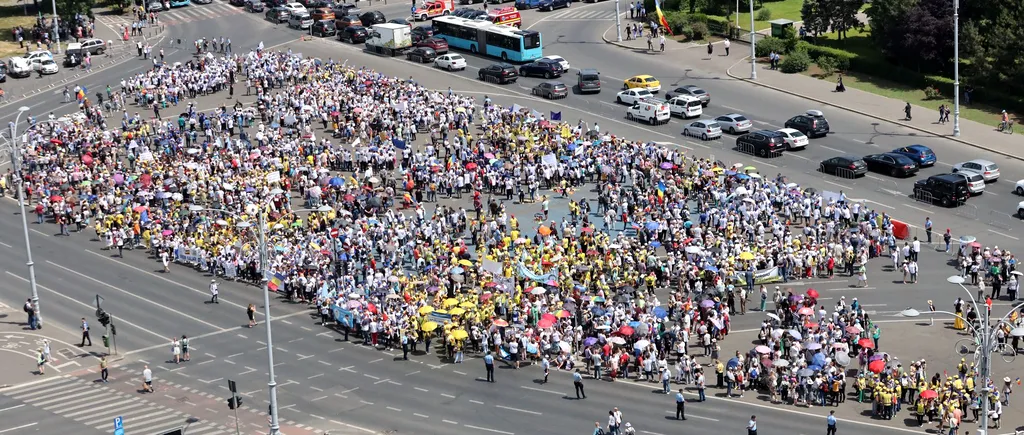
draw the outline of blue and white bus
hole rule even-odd
[[[449,46],[474,53],[481,53],[507,61],[522,63],[529,62],[543,57],[541,35],[538,31],[521,30],[512,26],[494,24],[487,21],[465,19],[451,16],[443,16],[433,19],[434,35],[446,40]]]

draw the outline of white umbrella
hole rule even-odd
[[[1020,271],[1015,270],[1010,273],[1013,275],[1019,276],[1024,275],[1024,272],[1020,272]]]
[[[534,287],[534,288],[530,290],[530,293],[534,295],[542,295],[546,293],[546,289],[542,287]]]
[[[360,297],[360,295],[356,293],[352,293],[348,294],[348,296],[349,299],[359,299]]]
[[[771,332],[772,337],[777,339],[781,338],[784,332],[784,331],[780,329],[776,329]]]
[[[610,330],[610,326],[608,325],[599,325],[593,328],[597,330],[602,330],[602,331],[606,330]]]
[[[621,337],[613,337],[607,340],[610,341],[608,342],[618,345],[624,345],[625,343],[625,339]]]
[[[571,353],[571,347],[569,343],[565,341],[560,341],[558,344],[559,349],[563,352],[567,353]]]
[[[634,344],[634,348],[639,349],[644,349],[650,345],[650,342],[647,340],[639,340]]]
[[[702,248],[698,246],[688,246],[685,248],[685,252],[692,254],[696,254],[702,252]]]
[[[766,316],[777,321],[781,321],[781,320],[778,315],[777,315],[773,313],[767,313]]]
[[[789,361],[788,361],[784,359],[780,359],[780,360],[773,361],[773,367],[785,367],[789,366]]]

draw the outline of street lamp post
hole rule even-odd
[[[264,299],[264,311],[266,331],[268,366],[268,381],[270,408],[270,435],[280,435],[276,388],[277,386],[274,367],[274,350],[272,338],[272,320],[270,308],[269,281],[267,274],[269,270],[268,264],[269,250],[266,238],[266,222],[265,214],[261,210],[257,215],[257,230],[262,288]],[[207,208],[193,204],[189,209],[194,212],[203,211],[211,211],[225,213],[240,218],[239,214],[223,209]],[[305,209],[293,211],[292,213],[311,211],[322,212],[329,212],[334,210],[330,207],[325,205],[315,209]],[[240,228],[251,228],[251,222],[241,221],[236,226]],[[273,189],[270,193],[275,196],[285,192],[280,189]]]
[[[964,321],[965,325],[970,328],[975,339],[978,343],[978,362],[981,387],[982,409],[980,413],[978,435],[987,435],[989,422],[989,396],[991,392],[990,384],[991,370],[991,354],[995,349],[996,342],[993,337],[990,307],[986,304],[983,311],[982,324],[980,329],[972,325],[959,315],[943,311],[930,311],[929,314],[950,314]],[[947,277],[947,282],[959,285],[968,295],[973,306],[976,311],[982,310],[973,294],[963,285],[965,279],[958,275]],[[1023,302],[1010,309],[1008,313],[994,322],[998,324],[1005,323],[1010,314],[1023,307]],[[900,313],[903,317],[916,317],[921,315],[922,313],[912,308],[908,308]],[[1024,336],[1024,328],[1014,328],[1010,333],[1014,336]]]
[[[620,0],[615,0],[616,25],[617,38],[617,42],[622,42],[621,22],[620,9]]]
[[[59,20],[57,12],[56,0],[52,0],[53,14],[54,14],[53,23],[54,40],[56,43],[56,49],[57,55],[61,53],[60,45],[59,26],[58,24]]]
[[[960,113],[959,94],[959,41],[958,16],[959,0],[954,0],[953,25],[954,23],[954,107],[953,130],[953,137],[960,137],[959,115]]]
[[[751,24],[750,29],[751,61],[751,80],[756,80],[757,76],[756,71],[756,35],[754,13],[754,5],[753,0],[749,0],[750,16],[750,20]]]
[[[36,278],[34,271],[34,264],[32,257],[26,207],[24,196],[24,175],[21,171],[21,157],[20,148],[17,143],[17,126],[19,125],[20,117],[31,108],[23,106],[18,109],[18,114],[10,130],[11,138],[8,144],[11,154],[12,165],[14,166],[16,181],[16,186],[25,242],[25,247],[26,255],[32,299],[32,305],[35,312],[36,323],[39,329],[42,329],[43,322],[41,316]]]

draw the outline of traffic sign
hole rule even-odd
[[[330,231],[330,236],[333,238],[335,238],[339,237],[340,232],[338,228],[332,228]]]
[[[122,416],[117,416],[114,420],[114,435],[124,435],[123,423],[123,419]]]

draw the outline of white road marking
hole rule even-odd
[[[510,432],[493,429],[475,426],[470,425],[466,424],[468,425],[463,425],[464,427],[472,429],[496,433],[507,435],[514,435],[514,433]]]
[[[536,388],[525,386],[521,386],[522,389],[525,389],[533,391],[542,392],[550,394],[564,395],[564,393],[555,391]]]
[[[526,410],[518,408],[511,407],[500,405],[496,405],[495,407],[497,408],[509,410],[519,412],[535,415],[542,415],[542,413],[534,411]]]
[[[1017,237],[1013,236],[1000,232],[990,229],[986,230],[997,235],[1009,238],[1015,240],[1021,240]]]
[[[34,426],[38,424],[38,422],[35,422],[27,424],[21,426],[0,430],[0,434],[9,432],[26,428]]]

